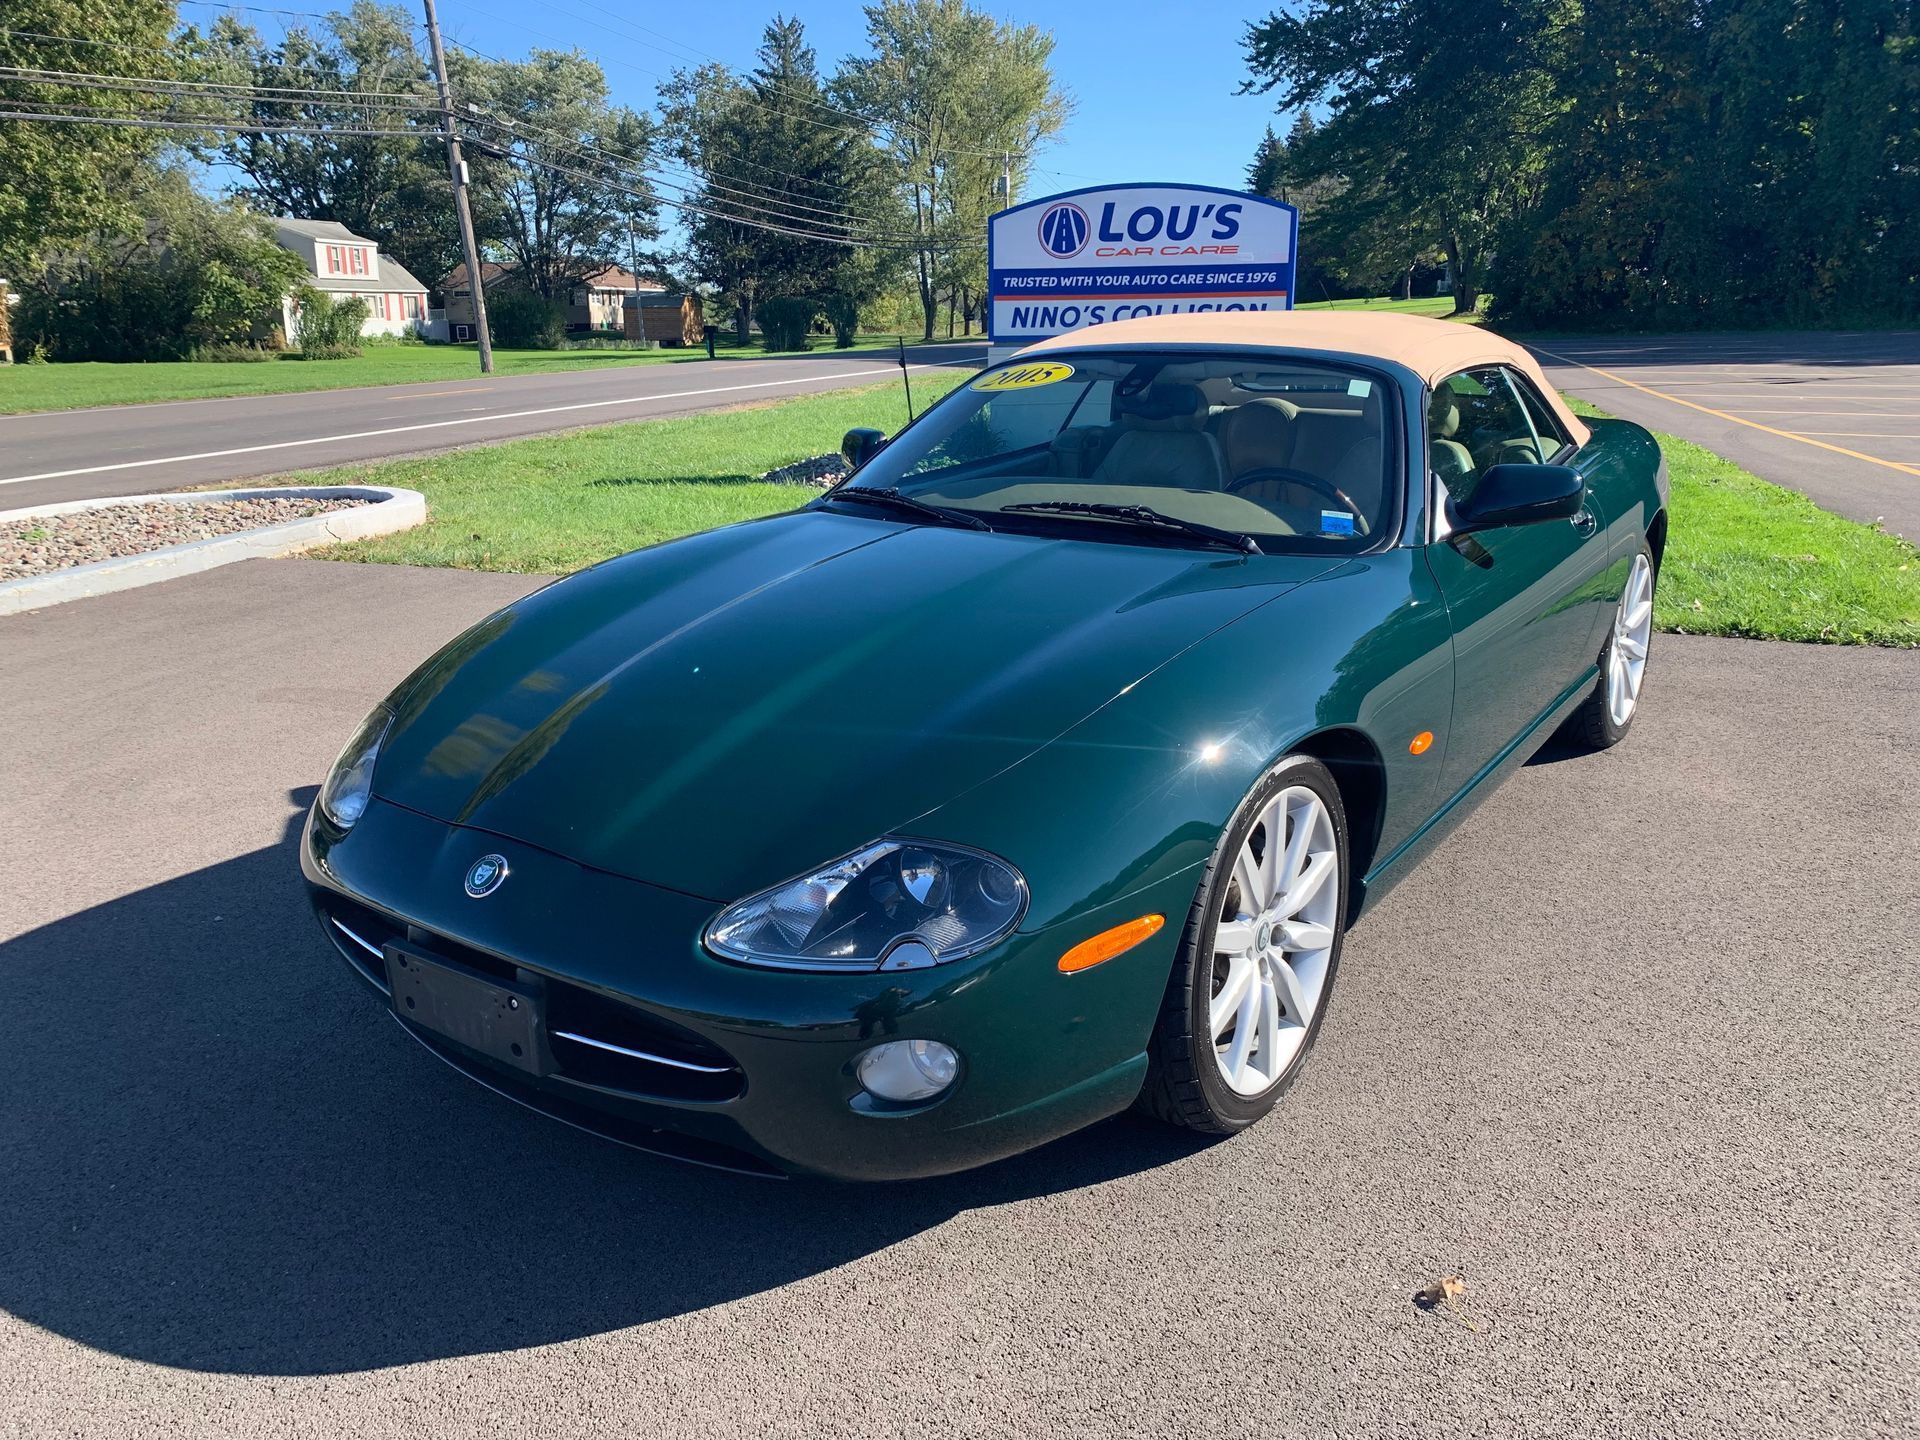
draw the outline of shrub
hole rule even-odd
[[[360,354],[361,330],[370,312],[366,301],[356,296],[336,301],[331,296],[306,286],[298,296],[298,334],[302,357],[309,359],[349,358]]]
[[[157,361],[182,359],[201,347],[248,343],[278,318],[282,299],[304,271],[300,259],[276,245],[270,225],[233,205],[213,203],[195,193],[183,172],[164,172],[141,181],[128,200],[144,222],[131,234],[106,230],[62,250],[48,266],[46,276],[23,296],[16,344],[44,347],[62,361]]]
[[[850,348],[855,342],[859,324],[859,302],[852,296],[839,291],[827,298],[824,306],[827,318],[834,331],[836,348]]]
[[[566,344],[566,310],[531,291],[514,289],[488,294],[488,315],[493,342],[503,347],[559,350]]]
[[[799,297],[785,297],[763,301],[755,312],[762,328],[764,348],[769,351],[804,351],[810,348],[809,331],[818,309],[815,300]]]
[[[247,343],[218,343],[198,346],[189,354],[190,359],[197,362],[228,363],[248,363],[269,362],[279,358],[273,351],[259,345]]]

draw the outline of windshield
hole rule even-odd
[[[1396,496],[1389,480],[1385,383],[1351,370],[1287,357],[1115,354],[1018,361],[987,370],[953,393],[867,463],[839,495],[852,499],[861,488],[894,489],[918,502],[988,518],[996,528],[1066,525],[1089,538],[1109,538],[1123,516],[1088,514],[1087,506],[1146,507],[1172,520],[1252,537],[1262,550],[1343,553],[1369,548],[1372,537],[1388,533]],[[1164,543],[1195,543],[1169,525],[1155,536]]]

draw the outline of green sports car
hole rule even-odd
[[[323,931],[409,1034],[463,1074],[542,1112],[631,1144],[732,1168],[885,1180],[954,1171],[1034,1146],[1132,1106],[1177,1126],[1226,1135],[1261,1119],[1300,1071],[1330,1002],[1346,927],[1555,731],[1600,748],[1623,738],[1643,690],[1668,491],[1658,447],[1634,424],[1574,417],[1524,350],[1475,328],[1407,317],[1236,313],[1127,320],[1046,341],[968,380],[896,437],[850,432],[851,478],[799,510],[637,551],[563,580],[483,620],[426,662],[361,724],[323,785],[302,839],[302,865]]]

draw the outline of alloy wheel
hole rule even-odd
[[[1653,572],[1649,558],[1643,553],[1635,557],[1615,618],[1608,652],[1607,690],[1606,701],[1610,719],[1615,727],[1624,726],[1634,713],[1642,686],[1652,627],[1653,597]]]
[[[1220,1075],[1237,1095],[1256,1096],[1281,1079],[1302,1049],[1326,990],[1341,900],[1340,859],[1332,817],[1319,795],[1305,786],[1290,786],[1269,799],[1236,854],[1215,932],[1209,1030]]]

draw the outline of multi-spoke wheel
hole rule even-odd
[[[1614,616],[1601,664],[1601,673],[1594,692],[1567,721],[1567,732],[1593,749],[1606,749],[1624,738],[1639,703],[1644,684],[1652,631],[1655,571],[1650,550],[1644,548],[1634,558]]]
[[[1347,878],[1346,825],[1338,790],[1326,769],[1308,756],[1291,756],[1260,781],[1228,827],[1200,889],[1156,1030],[1143,1104],[1155,1114],[1191,1128],[1224,1133],[1238,1130],[1266,1113],[1296,1073],[1318,1028],[1337,964],[1344,923]]]

